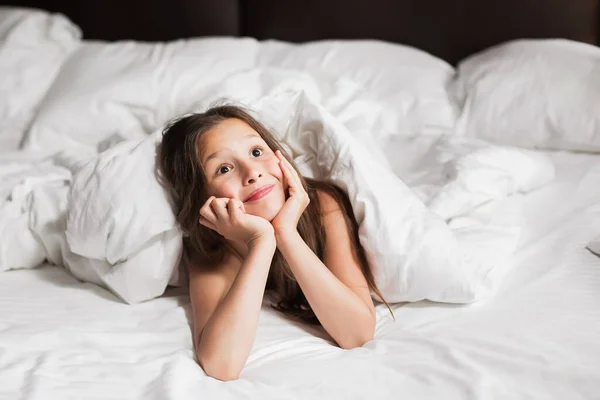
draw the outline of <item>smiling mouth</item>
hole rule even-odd
[[[249,202],[258,200],[266,196],[271,192],[274,187],[274,185],[270,185],[263,188],[262,188],[255,192],[249,197],[245,200],[245,202]]]

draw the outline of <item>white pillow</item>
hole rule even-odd
[[[102,141],[116,134],[127,139],[144,137],[160,127],[169,119],[186,111],[195,104],[204,99],[205,93],[232,74],[254,66],[258,43],[253,39],[208,38],[162,43],[117,42],[113,43],[87,42],[68,59],[44,100],[23,144],[26,149],[53,151],[68,146],[80,146],[95,147]]]
[[[161,295],[169,282],[176,280],[177,267],[181,254],[181,233],[177,225],[168,194],[158,182],[155,173],[156,147],[162,136],[160,130],[144,139],[125,141],[101,153],[75,168],[69,194],[66,228],[66,239],[71,253],[65,256],[66,267],[78,278],[105,286],[128,303],[136,303]]]
[[[592,151],[600,151],[600,48],[591,45],[565,40],[519,40],[491,48],[468,58],[459,64],[457,78],[450,90],[460,107],[464,105],[457,124],[457,134],[482,138],[501,143],[533,148]]]
[[[39,103],[54,79],[65,59],[80,43],[81,33],[78,27],[61,14],[52,14],[40,10],[8,7],[0,7],[0,139],[3,151],[16,149],[26,127],[33,116]]]
[[[274,66],[305,71],[309,73],[318,80],[331,80],[344,83],[352,82],[357,84],[361,90],[360,98],[368,101],[370,110],[367,117],[363,114],[356,120],[356,96],[351,95],[344,98],[336,98],[334,103],[330,102],[326,93],[318,100],[326,109],[354,132],[360,131],[363,126],[376,127],[376,131],[371,130],[369,134],[379,137],[392,134],[416,135],[446,133],[453,129],[456,121],[456,111],[448,96],[446,88],[456,72],[454,68],[445,61],[413,47],[373,40],[349,40],[345,41],[321,41],[302,44],[293,44],[275,41],[264,42],[261,47],[258,60],[258,66]]]
[[[115,134],[127,138],[136,138],[153,131],[178,114],[200,109],[222,97],[254,101],[283,87],[318,92],[326,109],[356,132],[376,123],[380,135],[393,133],[416,134],[446,132],[454,128],[455,112],[445,89],[455,70],[444,61],[414,48],[374,41],[317,42],[299,46],[276,42],[259,43],[251,39],[222,39],[200,39],[169,43],[147,43],[127,42],[115,43],[87,42],[67,62],[49,92],[28,134],[25,148],[52,150],[70,145],[95,146],[107,137]],[[367,101],[370,110],[368,119],[355,119],[355,108],[361,106],[360,101]]]

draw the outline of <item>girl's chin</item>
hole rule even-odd
[[[261,207],[257,209],[246,207],[246,212],[252,215],[258,216],[268,220],[268,221],[272,221],[276,216],[278,214],[279,210],[274,210],[273,208]]]
[[[255,213],[257,214],[252,214],[258,216],[267,220],[270,222],[271,221],[275,218],[276,214],[277,213]]]

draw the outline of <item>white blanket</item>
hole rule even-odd
[[[518,227],[491,225],[484,220],[470,221],[459,219],[461,215],[487,202],[540,187],[553,179],[553,165],[546,156],[527,150],[493,147],[483,143],[441,137],[404,139],[393,145],[393,140],[376,144],[366,142],[363,136],[356,135],[306,95],[283,95],[265,99],[253,105],[277,132],[286,132],[282,136],[305,175],[332,178],[349,192],[360,227],[360,237],[383,293],[389,301],[415,301],[423,299],[453,302],[469,302],[493,294],[506,270],[508,257],[518,242]],[[77,278],[107,287],[125,301],[133,303],[159,296],[169,283],[176,284],[180,250],[180,237],[168,200],[153,176],[155,144],[160,137],[158,132],[144,140],[121,143],[97,157],[92,152],[60,153],[36,164],[10,163],[0,169],[4,202],[0,211],[0,269],[32,268],[44,259],[67,267]],[[32,186],[33,171],[55,169],[58,174],[39,176]],[[408,160],[404,165],[397,160]]]
[[[384,305],[377,305],[376,339],[350,352],[336,347],[324,329],[294,322],[264,304],[260,314],[255,343],[239,380],[225,383],[206,376],[194,359],[190,301],[186,289],[169,288],[161,298],[135,305],[120,303],[111,293],[95,285],[79,282],[62,268],[49,266],[0,274],[0,399],[106,399],[119,398],[152,400],[223,399],[345,399],[352,398],[395,399],[399,393],[412,400],[454,399],[594,399],[600,391],[600,270],[600,259],[582,247],[599,232],[594,226],[600,219],[598,204],[590,195],[599,195],[600,157],[580,154],[550,153],[557,167],[557,179],[540,190],[495,201],[477,210],[493,220],[511,220],[523,226],[519,250],[510,258],[514,266],[493,298],[467,306],[422,302],[392,305],[396,318],[395,323]]]

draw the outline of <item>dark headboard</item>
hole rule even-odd
[[[324,39],[355,39],[364,38],[379,39],[418,47],[453,63],[476,51],[507,40],[518,38],[566,38],[594,44],[600,44],[600,0],[277,0],[103,0],[97,1],[75,0],[7,0],[0,4],[36,7],[65,14],[82,28],[85,38],[110,40],[127,39],[158,41],[201,36],[248,36],[264,39],[272,38],[296,42]]]

